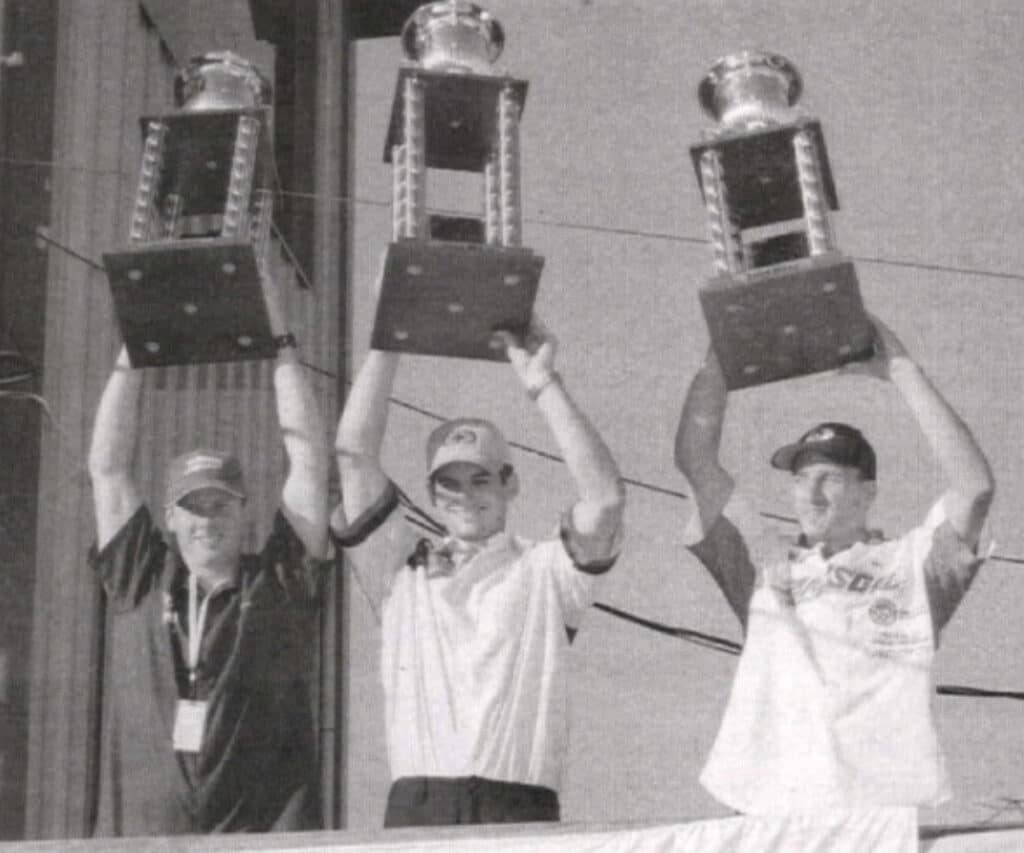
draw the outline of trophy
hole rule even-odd
[[[135,367],[272,358],[276,353],[261,282],[267,256],[272,212],[274,176],[270,120],[271,85],[252,64],[229,52],[214,52],[196,58],[175,77],[176,112],[142,118],[143,154],[126,250],[103,255],[120,329],[132,363]]]
[[[423,4],[405,24],[401,39],[407,59],[399,70],[384,156],[393,168],[393,235],[386,256],[371,344],[374,348],[430,355],[497,360],[505,359],[504,346],[494,333],[504,329],[520,335],[528,325],[544,259],[522,246],[519,144],[519,123],[528,83],[499,74],[492,68],[505,43],[501,25],[477,5],[459,0]],[[427,215],[425,179],[430,168],[483,174],[483,217]]]
[[[874,330],[864,310],[852,262],[836,250],[828,212],[839,206],[819,121],[793,110],[803,88],[799,72],[786,58],[774,54],[746,51],[721,58],[701,81],[698,92],[703,110],[719,124],[690,150],[706,210],[714,256],[715,275],[702,286],[699,295],[712,343],[730,390],[831,369],[872,355]]]

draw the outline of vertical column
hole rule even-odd
[[[162,122],[154,121],[149,123],[143,151],[140,173],[129,231],[129,241],[134,244],[143,243],[149,241],[153,207],[156,198],[163,164],[164,148],[167,132],[167,125]]]
[[[834,242],[829,217],[815,142],[812,131],[804,129],[794,135],[793,142],[797,172],[804,212],[810,256],[816,256],[832,251]]]
[[[427,237],[426,218],[426,152],[424,84],[415,74],[405,78],[403,93],[404,119],[404,141],[405,205],[404,236],[418,238]]]
[[[507,246],[520,246],[522,241],[519,132],[519,108],[512,86],[505,86],[500,93],[498,122],[499,140],[498,163],[500,196],[501,244]]]
[[[405,223],[408,215],[407,208],[406,150],[404,145],[392,145],[392,240],[396,241],[405,234]]]
[[[96,531],[88,479],[82,467],[97,399],[110,371],[119,342],[105,274],[53,248],[48,253],[45,316],[45,346],[41,394],[59,415],[61,431],[43,427],[41,432],[31,664],[28,773],[25,785],[25,834],[30,838],[67,838],[88,834],[96,779],[95,748],[98,731],[103,612],[98,583],[85,558]],[[125,209],[123,199],[132,199],[137,188],[135,177],[122,178],[123,163],[133,161],[138,153],[138,115],[158,112],[159,106],[146,96],[148,82],[169,79],[158,36],[147,29],[135,6],[114,0],[98,0],[88,3],[22,3],[51,17],[56,33],[52,160],[91,164],[92,169],[54,169],[49,226],[53,239],[92,258],[121,243],[130,232],[134,208]],[[110,82],[119,80],[118,97],[110,97]]]
[[[350,372],[351,224],[355,205],[350,201],[351,129],[355,120],[354,95],[355,41],[350,21],[352,4],[338,0],[318,0],[316,20],[304,25],[315,44],[314,184],[317,189],[314,223],[314,268],[318,290],[308,315],[319,345],[311,354],[318,363],[337,372],[334,383],[317,382],[323,394],[321,401],[328,424],[333,424],[340,410]],[[321,789],[324,800],[325,829],[344,828],[348,819],[349,769],[360,764],[357,748],[345,745],[363,742],[357,733],[354,738],[350,720],[350,694],[358,697],[352,706],[363,707],[363,693],[357,688],[351,693],[350,674],[349,630],[364,640],[362,633],[354,630],[346,613],[350,572],[328,572],[320,612],[320,624],[318,729],[320,734]],[[357,792],[368,786],[353,785]]]
[[[493,151],[484,165],[484,199],[485,221],[485,240],[488,245],[498,245],[501,241],[501,196],[500,175],[498,155]]]
[[[723,178],[720,151],[710,148],[702,153],[700,161],[701,179],[708,224],[714,258],[715,272],[720,275],[741,273],[745,268],[741,238],[730,212]]]
[[[165,240],[170,240],[175,238],[178,222],[183,204],[182,197],[176,193],[169,193],[163,201],[161,216],[162,223],[161,238]]]
[[[246,228],[259,135],[260,124],[257,119],[247,116],[240,116],[238,122],[221,234],[225,237],[239,237]]]
[[[253,193],[250,218],[250,239],[253,244],[257,267],[262,271],[266,268],[273,208],[273,196],[271,190],[264,188],[258,188]]]

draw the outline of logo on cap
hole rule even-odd
[[[166,505],[174,504],[191,492],[206,488],[217,488],[244,499],[246,492],[240,463],[235,456],[210,449],[203,449],[185,452],[172,461],[168,475],[166,495]]]
[[[836,437],[836,431],[830,427],[823,426],[816,429],[806,435],[802,440],[806,442],[813,442],[828,441]]]
[[[188,459],[183,472],[184,475],[189,475],[197,472],[209,470],[220,470],[225,461],[220,458],[212,456],[199,455]]]
[[[448,445],[471,444],[476,444],[478,440],[478,435],[475,431],[467,427],[461,427],[452,431],[445,439],[444,444]]]

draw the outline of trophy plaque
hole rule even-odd
[[[746,50],[720,59],[703,79],[698,91],[702,109],[718,123],[691,152],[705,207],[714,255],[715,275],[701,287],[699,295],[712,343],[730,390],[833,369],[845,363],[870,357],[873,351],[873,327],[864,310],[852,261],[836,250],[828,213],[839,206],[819,121],[796,113],[794,107],[802,92],[802,79],[796,68],[783,56]]]
[[[492,66],[503,48],[504,36],[500,24],[478,5],[460,0],[423,4],[407,21],[401,37],[407,60],[399,70],[384,156],[393,168],[393,232],[386,256],[371,344],[373,348],[431,355],[504,361],[504,347],[494,332],[504,329],[520,335],[528,326],[544,259],[522,245],[519,126],[528,83],[496,73]],[[426,178],[428,169],[464,171],[483,175],[483,217],[427,215]]]
[[[120,329],[134,367],[273,358],[276,352],[262,287],[271,224],[274,179],[270,119],[271,85],[251,63],[229,52],[213,52],[194,59],[175,77],[176,112],[142,118],[143,155],[126,250],[103,255]]]

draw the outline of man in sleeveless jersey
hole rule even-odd
[[[386,429],[388,402],[400,357],[394,352],[371,351],[358,374],[339,424],[336,444],[343,500],[330,524],[382,624],[381,674],[384,687],[388,757],[392,780],[385,817],[386,827],[559,820],[558,790],[567,742],[566,651],[599,579],[613,564],[620,545],[624,492],[619,472],[605,444],[570,396],[554,367],[555,339],[534,320],[524,340],[503,336],[514,372],[549,426],[579,495],[550,539],[532,543],[506,531],[506,513],[520,486],[507,443],[492,422],[462,417],[437,427],[427,440],[427,476],[432,509],[443,527],[431,536],[404,516],[399,491],[381,468],[380,452]]]
[[[696,505],[688,534],[689,548],[711,573],[745,630],[745,640],[727,707],[700,781],[718,800],[738,811],[755,814],[880,805],[933,805],[949,797],[949,784],[931,713],[931,664],[939,637],[980,567],[979,538],[995,489],[990,467],[967,427],[888,328],[876,319],[876,355],[859,369],[893,384],[918,424],[948,481],[947,488],[920,526],[893,540],[868,527],[868,513],[876,494],[876,454],[859,430],[842,423],[822,423],[772,455],[771,466],[789,473],[792,498],[801,533],[794,539],[765,533],[734,494],[734,480],[718,460],[727,396],[721,370],[712,351],[691,383],[682,411],[675,446],[676,465],[690,482]]]

